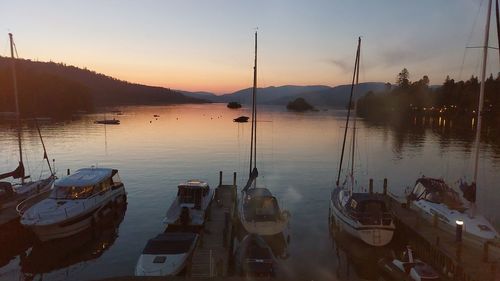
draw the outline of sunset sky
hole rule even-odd
[[[465,79],[479,72],[479,49],[468,49],[462,66],[466,46],[480,46],[482,42],[487,0],[429,0],[411,1],[367,0],[319,1],[271,0],[250,1],[236,0],[146,0],[136,1],[114,0],[56,1],[34,0],[30,1],[3,1],[0,10],[0,55],[9,55],[8,31],[14,34],[19,56],[36,60],[61,62],[90,69],[128,81],[192,91],[230,92],[252,86],[253,34],[255,27],[259,27],[259,86],[300,85],[331,85],[348,84],[352,70],[357,37],[362,35],[363,41],[360,80],[394,82],[396,74],[405,66],[409,69],[412,81],[429,74],[432,84],[440,84],[448,73],[455,78]],[[490,72],[498,72],[498,53],[492,52]],[[497,46],[497,42],[490,42],[491,46]]]

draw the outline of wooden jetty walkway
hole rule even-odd
[[[236,212],[237,200],[236,173],[233,173],[233,185],[224,185],[222,182],[222,172],[220,172],[219,184],[215,191],[215,197],[209,208],[208,217],[201,235],[201,239],[193,255],[190,266],[187,271],[189,276],[193,279],[201,279],[227,276],[230,258],[232,254],[233,218]]]
[[[408,208],[408,204],[397,200],[393,197],[388,195],[387,188],[387,179],[384,179],[383,192],[387,199],[387,203],[393,212],[396,226],[396,230],[400,237],[404,237],[412,247],[418,257],[427,262],[444,275],[450,280],[471,281],[500,281],[500,273],[497,269],[497,265],[500,260],[500,250],[498,241],[490,241],[482,245],[470,243],[464,239],[462,242],[457,242],[455,233],[451,233],[444,228],[444,224],[436,217],[431,220],[424,219],[416,210]],[[370,180],[369,188],[369,192],[373,192],[373,180]]]

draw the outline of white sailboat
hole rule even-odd
[[[11,56],[11,65],[16,115],[16,123],[19,154],[19,162],[18,166],[14,171],[2,174],[0,174],[0,180],[11,177],[15,179],[20,179],[20,183],[12,185],[10,182],[0,182],[0,215],[0,225],[18,217],[18,214],[16,209],[18,204],[29,197],[36,196],[40,199],[34,199],[29,201],[32,203],[40,200],[44,198],[36,195],[47,193],[50,189],[55,179],[55,174],[50,165],[40,131],[37,127],[44,151],[44,159],[46,159],[51,174],[47,177],[39,180],[31,180],[29,175],[26,176],[23,159],[23,151],[21,134],[21,126],[19,105],[18,96],[17,81],[15,64],[13,35],[9,33]]]
[[[495,229],[493,225],[483,216],[477,213],[475,204],[476,198],[476,190],[478,175],[481,130],[485,89],[485,81],[488,51],[490,20],[492,4],[492,0],[489,0],[485,29],[482,64],[481,79],[477,117],[477,123],[475,141],[475,154],[473,182],[469,185],[463,182],[461,186],[464,193],[464,197],[470,202],[470,206],[466,206],[460,197],[458,193],[448,186],[443,180],[434,178],[421,178],[417,180],[412,191],[408,197],[411,204],[411,208],[418,210],[426,219],[432,220],[435,215],[444,224],[440,225],[447,231],[454,232],[456,228],[456,224],[463,224],[463,235],[466,240],[480,244],[492,239],[499,239],[500,235]]]
[[[339,181],[341,172],[351,110],[352,99],[355,87],[358,83],[359,73],[359,67],[361,40],[359,37],[356,57],[347,117],[345,127],[344,138],[336,186],[332,192],[331,197],[329,211],[329,223],[337,229],[360,239],[371,246],[383,246],[388,244],[392,239],[395,228],[391,215],[385,203],[384,198],[380,195],[371,193],[353,192],[357,184],[354,175],[354,158],[356,138],[356,120],[354,117],[353,126],[352,142],[351,152],[352,152],[350,161],[351,165],[350,173],[346,175],[346,179],[342,185]],[[354,102],[355,107],[357,102]]]
[[[270,190],[264,187],[256,187],[256,182],[258,175],[258,171],[256,166],[257,126],[257,104],[256,100],[257,84],[257,32],[255,32],[255,49],[254,72],[254,76],[252,98],[252,124],[251,141],[250,164],[249,178],[246,185],[242,190],[242,197],[239,206],[239,215],[241,223],[246,231],[253,234],[264,235],[274,235],[282,233],[288,228],[289,222],[289,213],[280,209],[277,198],[272,194]]]

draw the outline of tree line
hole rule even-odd
[[[425,74],[421,79],[412,82],[410,79],[410,73],[405,67],[397,76],[395,85],[387,83],[384,91],[378,92],[370,91],[357,101],[357,112],[359,116],[374,120],[396,120],[404,118],[424,115],[425,116],[440,116],[452,118],[470,118],[475,117],[478,106],[480,82],[476,76],[471,76],[471,78],[465,81],[456,81],[448,76],[441,86],[429,86],[429,77]],[[500,121],[500,74],[495,78],[491,74],[485,83],[484,118]]]

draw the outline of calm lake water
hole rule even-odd
[[[163,230],[162,218],[175,196],[178,182],[193,178],[207,180],[213,188],[218,184],[218,172],[223,170],[226,183],[232,182],[232,171],[238,172],[238,186],[243,186],[248,174],[248,164],[250,123],[243,124],[233,123],[232,119],[242,115],[250,116],[249,109],[231,110],[222,104],[198,105],[131,107],[118,108],[125,114],[118,116],[122,123],[117,126],[94,125],[93,120],[103,118],[102,114],[86,115],[67,121],[43,122],[40,126],[50,158],[55,158],[59,177],[63,176],[67,169],[73,170],[91,165],[118,168],[128,194],[128,204],[123,217],[115,218],[111,227],[102,229],[97,240],[87,233],[55,243],[33,246],[29,234],[18,229],[11,235],[3,233],[0,248],[0,280],[85,280],[127,275],[133,275],[136,262],[147,240]],[[359,280],[356,271],[347,266],[342,254],[337,255],[329,238],[327,222],[329,197],[337,171],[346,112],[333,110],[301,114],[286,112],[283,107],[259,107],[258,140],[258,165],[260,177],[259,183],[271,189],[280,200],[280,204],[292,212],[290,257],[282,263],[282,270],[301,279]],[[374,178],[375,188],[381,191],[383,178],[388,178],[390,192],[401,194],[421,175],[443,177],[451,183],[463,176],[472,177],[472,128],[462,128],[463,134],[450,135],[437,121],[429,125],[401,132],[387,127],[370,125],[359,120],[356,161],[357,179],[367,185],[369,178]],[[498,225],[495,207],[499,203],[500,161],[498,145],[486,142],[481,149],[480,174],[478,194],[479,208]],[[28,170],[34,179],[47,170],[42,161],[42,148],[35,128],[26,125],[23,130],[23,141],[28,161]],[[17,143],[15,129],[7,123],[0,123],[0,171],[10,171],[17,166]]]

